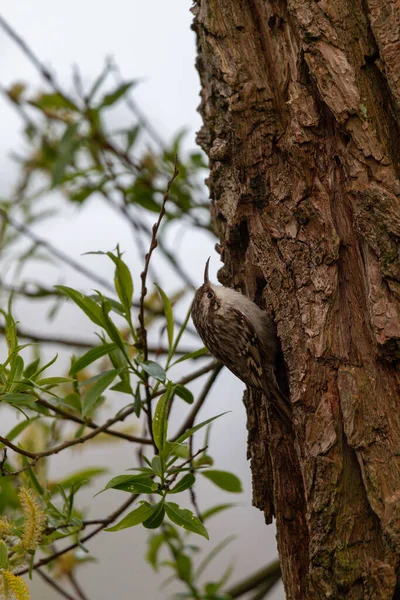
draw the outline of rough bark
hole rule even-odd
[[[400,332],[400,7],[394,0],[198,0],[193,10],[198,43],[198,67],[202,86],[200,111],[205,122],[197,138],[211,160],[209,184],[213,217],[224,264],[219,280],[241,289],[261,305],[273,311],[288,372],[294,424],[294,434],[285,434],[259,398],[247,397],[249,444],[254,490],[254,504],[265,512],[267,523],[276,515],[278,543],[287,598],[295,600],[331,598],[390,600],[395,597],[400,558]]]

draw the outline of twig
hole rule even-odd
[[[195,458],[206,450],[208,446],[205,446],[197,451],[196,453],[192,455],[187,459],[179,465],[171,466],[171,470],[173,471],[178,470],[168,481],[168,485],[171,486],[171,485],[176,479],[180,473],[181,469],[188,464],[193,462],[194,458]],[[169,472],[168,470],[167,473]]]
[[[277,559],[262,569],[252,574],[244,580],[234,585],[226,591],[226,594],[233,599],[238,598],[248,592],[258,587],[267,580],[276,578],[274,582],[279,580],[281,576],[281,567],[278,559]]]
[[[99,425],[72,414],[67,411],[55,406],[43,399],[40,399],[36,402],[42,406],[43,406],[52,411],[63,418],[63,419],[75,422],[84,425],[89,428],[94,430],[99,428]],[[127,440],[128,441],[143,444],[150,444],[153,442],[151,440],[145,438],[107,429],[104,433],[112,436]]]
[[[88,599],[79,583],[78,582],[73,572],[68,573],[68,578],[72,586],[78,595],[81,600],[88,600]]]
[[[192,427],[196,417],[201,408],[205,401],[223,366],[221,363],[214,363],[215,365],[212,373],[209,378],[205,384],[203,389],[198,399],[187,417],[174,437],[175,440],[179,438],[186,430]]]
[[[56,552],[49,556],[39,560],[33,565],[33,569],[43,566],[54,560],[60,556],[72,550],[92,538],[118,518],[141,494],[134,494],[117,509],[106,518],[105,518],[103,522],[91,532],[85,536],[78,542],[73,543],[61,550]],[[24,567],[15,573],[17,575],[22,575],[29,571],[29,567]]]
[[[196,494],[194,490],[194,486],[193,486],[189,488],[189,493],[191,501],[192,504],[196,515],[198,519],[202,522],[203,522],[203,518],[197,502],[197,499]],[[192,454],[193,456],[193,436],[191,436],[189,440],[189,450],[191,456]],[[192,456],[192,460],[190,461],[190,465],[192,468],[193,464],[193,459],[194,457]],[[194,470],[189,471],[193,474],[194,474]]]
[[[18,338],[27,339],[39,343],[59,345],[73,348],[86,349],[92,348],[98,345],[95,339],[93,341],[89,340],[81,340],[50,335],[23,330],[19,326],[16,331]],[[165,355],[169,353],[169,349],[161,346],[149,346],[148,348],[149,354],[161,355]],[[185,348],[181,348],[174,353],[180,356],[190,353],[193,349]],[[5,334],[5,327],[0,324],[0,334]]]
[[[63,589],[60,585],[43,570],[39,568],[35,569],[39,575],[54,589],[65,598],[69,600],[76,600],[76,598]]]
[[[0,215],[15,229],[36,243],[36,244],[45,248],[54,256],[80,273],[106,289],[114,293],[114,288],[110,285],[108,281],[98,276],[95,272],[88,269],[60,250],[47,241],[33,233],[30,229],[21,223],[19,223],[4,210],[0,208]],[[0,25],[1,23],[1,16],[0,18]]]
[[[145,257],[145,263],[143,272],[141,274],[141,291],[139,303],[139,338],[144,359],[144,361],[148,361],[147,331],[145,323],[145,299],[147,292],[146,281],[152,254],[157,246],[157,234],[162,220],[165,214],[165,207],[169,197],[170,189],[175,179],[179,173],[177,166],[177,159],[176,157],[173,175],[167,184],[167,188],[163,198],[162,204],[157,222],[153,226],[149,250]],[[150,435],[153,436],[152,429],[152,415],[151,398],[148,385],[148,375],[145,373],[144,381],[146,397],[148,426]]]
[[[6,461],[6,456],[0,463],[0,471],[4,476],[16,475],[35,466],[41,458],[55,454],[65,449],[84,442],[107,430],[112,425],[123,420],[135,411],[135,406],[128,406],[125,410],[121,411],[117,416],[107,420],[102,426],[97,427],[90,433],[86,435],[63,443],[51,449],[37,453],[30,452],[20,448],[5,438],[0,435],[0,442],[17,453],[32,459],[31,462],[20,469],[12,472],[5,469],[4,465]],[[182,386],[205,374],[216,367],[217,363],[215,361],[185,377],[178,381]],[[167,388],[159,388],[155,393],[149,396],[150,400],[163,394]],[[140,443],[153,444],[153,442],[144,438],[138,438]],[[7,451],[4,448],[4,453]]]
[[[27,44],[5,20],[0,15],[0,25],[13,40],[40,73],[43,78],[49,82],[56,92],[68,100],[71,104],[75,105],[75,102],[71,99],[61,89],[50,72],[39,59],[33,51]]]

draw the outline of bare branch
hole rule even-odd
[[[46,582],[49,585],[65,598],[68,600],[76,600],[76,598],[63,589],[60,585],[43,570],[39,568],[36,569],[37,572]]]
[[[80,543],[84,543],[92,538],[118,518],[139,496],[139,494],[134,494],[117,509],[113,512],[99,525],[92,532],[81,538]],[[79,546],[79,542],[75,542],[61,550],[53,553],[51,555],[41,559],[34,564],[33,569],[36,569],[47,564],[60,556]],[[24,567],[14,573],[17,575],[23,575],[29,571],[29,567]]]
[[[213,371],[206,383],[197,401],[193,406],[191,411],[178,431],[173,439],[178,439],[186,430],[192,427],[194,422],[197,415],[204,403],[223,366],[221,363],[214,363]]]

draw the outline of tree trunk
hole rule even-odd
[[[399,259],[400,211],[400,9],[397,0],[198,0],[194,8],[204,125],[197,138],[211,160],[209,184],[213,216],[224,266],[218,275],[223,284],[237,287],[274,315],[286,365],[293,412],[293,433],[285,433],[262,399],[250,393],[246,399],[255,506],[265,511],[266,521],[277,518],[278,544],[287,598],[294,600],[336,598],[356,600],[400,598],[396,584],[400,558],[400,263]]]

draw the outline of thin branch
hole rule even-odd
[[[145,298],[147,294],[147,290],[146,283],[150,262],[153,252],[158,245],[157,238],[158,231],[162,220],[165,214],[165,209],[169,196],[170,189],[179,172],[177,166],[177,157],[175,161],[174,171],[167,185],[159,215],[157,221],[153,226],[149,250],[145,257],[145,263],[143,272],[141,274],[141,291],[139,303],[139,339],[143,353],[144,361],[148,361],[147,331],[145,323]],[[151,398],[148,385],[148,376],[145,372],[144,380],[146,397],[148,426],[150,435],[153,436],[152,429],[152,417]]]
[[[43,406],[52,411],[64,419],[84,425],[89,428],[95,430],[99,429],[99,425],[72,414],[65,410],[57,406],[55,406],[43,399],[40,399],[36,402],[42,406]],[[107,429],[103,433],[122,439],[132,442],[143,444],[152,444],[151,440],[145,438],[124,433],[113,430]]]
[[[179,475],[181,470],[184,467],[188,464],[192,462],[196,457],[205,451],[208,447],[209,446],[205,446],[197,451],[196,453],[192,455],[187,459],[179,465],[171,466],[171,468],[166,472],[174,471],[174,472],[173,476],[169,479],[168,480],[168,486],[170,487],[174,482]]]
[[[18,337],[24,339],[39,343],[59,345],[73,348],[77,348],[86,350],[98,346],[98,340],[81,340],[56,336],[49,334],[48,335],[25,330],[18,327],[16,332]],[[150,354],[161,355],[166,355],[169,353],[169,349],[162,346],[149,346],[148,350]],[[189,348],[181,348],[174,353],[180,357],[193,351]],[[5,334],[5,327],[0,324],[0,334]]]
[[[225,593],[233,599],[235,599],[258,587],[262,584],[266,582],[266,580],[274,579],[274,583],[281,578],[281,569],[279,559],[277,559],[262,569],[257,571],[242,581],[234,585]]]
[[[49,585],[65,598],[68,600],[76,600],[76,598],[63,589],[60,585],[43,570],[39,568],[36,569],[37,572],[47,583]]]
[[[139,496],[141,494],[134,494],[117,509],[113,512],[97,527],[93,531],[81,538],[80,542],[73,543],[61,550],[56,552],[49,556],[39,560],[33,565],[33,569],[37,569],[54,560],[60,556],[74,549],[81,544],[85,543],[96,535],[106,527],[116,520]],[[23,575],[29,571],[29,567],[25,567],[14,573],[17,575]]]
[[[192,409],[178,431],[174,437],[175,440],[179,438],[186,430],[192,427],[196,417],[203,405],[211,389],[223,367],[222,363],[214,363],[215,365],[212,373],[209,378],[205,384],[203,389]]]
[[[88,600],[88,599],[83,590],[81,586],[77,580],[73,572],[68,573],[68,578],[72,586],[81,600]]]
[[[5,211],[4,209],[0,208],[0,215],[15,229],[33,241],[38,245],[43,247],[49,251],[54,256],[81,274],[92,280],[94,282],[102,286],[106,289],[114,293],[114,288],[110,285],[108,281],[99,276],[93,271],[83,266],[72,258],[54,246],[49,242],[33,233],[30,229],[21,223],[18,222]],[[0,25],[1,23],[1,16],[0,18]]]
[[[66,95],[61,89],[50,72],[39,59],[33,51],[27,44],[5,20],[4,18],[0,16],[0,25],[12,39],[30,61],[40,73],[43,78],[49,82],[55,91],[75,105],[75,102]]]
[[[91,432],[82,437],[67,441],[59,445],[47,450],[41,452],[35,453],[25,450],[15,445],[6,438],[0,436],[0,442],[14,451],[31,459],[30,463],[18,470],[13,472],[8,471],[4,466],[5,462],[5,457],[0,463],[0,472],[5,476],[16,475],[35,466],[40,459],[51,455],[56,454],[65,449],[83,443],[88,440],[107,430],[111,426],[116,423],[123,420],[135,411],[135,406],[129,406],[123,410],[116,416],[107,420],[103,425],[97,427]],[[213,362],[185,377],[177,382],[183,386],[192,381],[205,374],[216,367],[219,363]],[[164,393],[167,388],[160,388],[152,395],[150,395],[150,401]],[[154,442],[145,438],[138,438],[139,443],[150,444]]]

